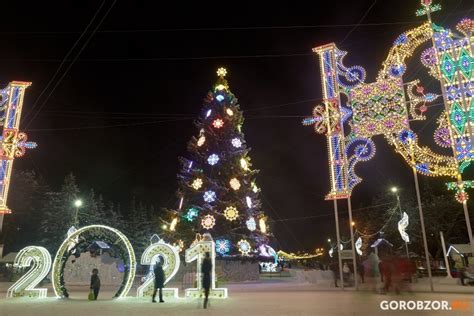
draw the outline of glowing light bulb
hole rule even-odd
[[[236,178],[232,178],[229,183],[230,183],[231,188],[234,190],[238,190],[241,186],[240,181]]]

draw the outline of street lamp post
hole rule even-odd
[[[78,217],[79,209],[83,204],[82,200],[80,199],[78,199],[74,201],[74,205],[76,208],[74,219],[74,224],[76,227],[77,229],[78,225]]]
[[[397,187],[393,187],[392,186],[391,191],[396,195],[398,208],[400,213],[401,217],[403,217],[403,215],[401,207],[400,198],[398,193],[398,189]],[[408,245],[406,241],[405,242],[406,254],[408,260],[409,258],[409,254]]]

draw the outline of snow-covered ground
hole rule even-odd
[[[469,311],[457,312],[451,311],[439,312],[421,312],[427,315],[474,315],[474,295],[469,293],[460,294],[450,293],[406,293],[399,295],[390,294],[386,295],[376,294],[367,291],[341,290],[329,287],[323,287],[302,283],[297,283],[279,280],[268,280],[264,282],[228,284],[229,292],[229,298],[224,300],[212,299],[210,308],[206,310],[202,309],[202,301],[198,299],[167,299],[164,304],[153,304],[150,299],[139,299],[132,297],[115,300],[110,299],[114,292],[113,288],[102,289],[98,301],[91,302],[87,300],[87,287],[69,289],[73,298],[66,300],[62,300],[51,297],[53,291],[49,291],[50,298],[36,300],[21,298],[10,299],[0,298],[0,316],[43,316],[47,315],[88,316],[155,315],[161,313],[167,315],[238,315],[242,316],[257,315],[393,315],[415,315],[420,312],[412,311],[399,312],[395,311],[382,311],[379,304],[383,300],[459,300],[469,303]],[[180,290],[180,296],[184,296],[184,291]],[[5,291],[1,291],[0,295],[4,296]],[[133,288],[130,295],[136,292]]]

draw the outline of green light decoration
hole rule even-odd
[[[463,180],[465,181],[454,182],[450,182],[446,183],[448,190],[452,191],[456,191],[455,196],[456,200],[461,203],[462,203],[466,202],[469,198],[469,196],[465,189],[469,189],[474,187],[474,181],[470,180]]]
[[[416,16],[420,16],[427,15],[433,12],[439,11],[442,8],[440,4],[432,4],[432,1],[430,0],[421,0],[421,5],[424,6],[416,11]]]

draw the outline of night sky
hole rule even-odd
[[[217,67],[226,66],[231,90],[238,98],[246,119],[243,128],[254,167],[261,170],[256,182],[261,188],[264,211],[274,220],[293,219],[278,222],[273,230],[283,250],[313,249],[325,245],[327,237],[334,236],[334,220],[331,203],[323,199],[329,187],[325,136],[314,134],[313,128],[302,126],[301,121],[321,99],[320,74],[316,57],[310,52],[313,47],[331,42],[350,52],[345,60],[347,65],[360,64],[368,70],[368,82],[372,82],[394,39],[401,33],[426,21],[414,15],[420,1],[334,1],[321,4],[317,1],[266,2],[258,5],[251,2],[175,2],[164,5],[158,1],[139,4],[134,1],[118,1],[52,94],[46,101],[58,79],[39,97],[67,54],[102,4],[90,31],[94,29],[114,1],[108,0],[67,3],[10,1],[2,5],[0,65],[0,82],[3,86],[13,80],[32,81],[24,102],[22,128],[40,146],[15,162],[15,169],[36,169],[53,187],[60,185],[65,175],[72,170],[81,187],[92,187],[108,199],[126,203],[132,196],[159,207],[174,207],[179,155],[186,155],[186,143],[197,131],[192,122],[200,112],[203,98],[215,82]],[[395,184],[405,188],[402,194],[414,194],[410,170],[382,137],[376,137],[377,153],[375,159],[357,168],[364,181],[354,192],[353,208],[370,203],[371,197]],[[461,17],[472,16],[473,5],[471,1],[440,1],[444,10],[434,14],[434,22],[452,28]],[[92,33],[87,32],[59,71],[60,77]],[[414,123],[413,128],[422,131],[421,139],[430,138],[434,129],[431,123]],[[429,118],[439,115],[439,107],[428,113]],[[438,89],[439,85],[433,81],[429,88]],[[316,215],[322,216],[305,220],[301,218]],[[425,75],[427,69],[418,69]]]

